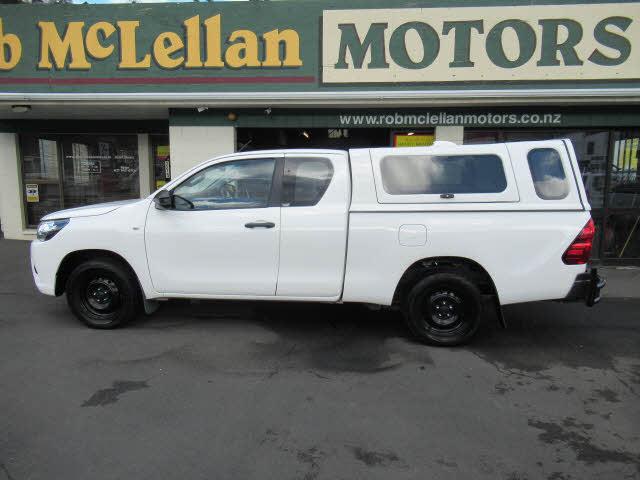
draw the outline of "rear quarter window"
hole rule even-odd
[[[544,200],[560,200],[566,198],[569,192],[569,187],[560,156],[556,150],[551,148],[532,149],[527,155],[528,163],[537,196]]]
[[[465,194],[498,193],[503,192],[507,186],[507,182],[501,158],[496,155],[488,154],[478,154],[474,155],[394,155],[384,157],[380,163],[381,176],[384,190],[391,195],[440,194]]]
[[[333,166],[330,160],[323,158],[286,158],[285,162],[282,192],[282,205],[287,207],[310,206],[314,206],[320,201],[327,189],[333,176]]]

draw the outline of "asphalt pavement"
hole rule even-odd
[[[397,313],[370,311],[361,306],[168,301],[155,315],[143,318],[123,330],[106,331],[88,330],[70,315],[64,299],[37,294],[29,272],[27,242],[0,240],[0,479],[92,479],[306,479],[444,479],[567,480],[640,478],[640,300],[609,292],[601,304],[591,309],[579,304],[533,303],[504,308],[510,328],[500,329],[495,318],[489,318],[471,346],[434,349],[411,340]],[[627,291],[640,291],[640,279],[636,285]]]

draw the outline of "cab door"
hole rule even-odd
[[[282,186],[281,235],[280,262],[277,291],[278,297],[303,297],[326,301],[336,301],[341,295],[344,275],[350,195],[350,178],[347,152],[296,153],[285,154]]]
[[[282,155],[256,156],[245,155],[241,158],[226,160],[204,167],[170,190],[172,197],[172,208],[159,210],[154,204],[149,208],[146,225],[145,240],[150,274],[155,290],[164,294],[200,295],[217,297],[234,296],[275,296],[279,257],[280,225],[280,207],[276,199],[279,185],[277,166]]]

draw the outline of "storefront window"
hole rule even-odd
[[[603,206],[604,202],[606,167],[609,145],[609,131],[588,130],[580,131],[555,129],[551,130],[476,130],[466,129],[464,143],[469,144],[541,140],[567,138],[571,140],[574,148],[589,201],[592,207],[599,208]]]
[[[593,252],[594,258],[601,258],[609,262],[640,259],[640,178],[638,174],[638,162],[640,154],[640,131],[636,129],[628,130],[513,130],[465,129],[465,143],[471,144],[516,141],[539,140],[555,138],[568,138],[572,141],[590,203],[597,230]]]
[[[615,140],[613,150],[611,165],[611,174],[609,196],[609,207],[614,208],[635,208],[640,207],[640,177],[638,177],[638,162],[640,135],[640,131],[635,134],[617,134],[620,138]]]
[[[64,136],[61,141],[64,163],[63,162],[64,179],[63,184],[64,208],[139,197],[138,159],[137,154],[137,136]]]
[[[318,148],[339,149],[385,147],[392,145],[392,130],[380,128],[301,128],[237,128],[237,151],[244,151],[289,148]],[[419,133],[422,134],[433,134],[433,130]]]
[[[42,216],[61,208],[61,192],[59,178],[59,159],[58,142],[52,139],[38,136],[21,137],[20,148],[22,155],[22,166],[24,197],[26,202],[25,209],[28,225],[36,225]]]
[[[139,197],[139,184],[137,136],[131,135],[59,135],[48,137],[33,135],[23,135],[20,140],[22,156],[22,165],[28,226],[35,226],[44,215],[56,210],[91,204]]]
[[[152,148],[154,177],[154,188],[159,189],[171,180],[171,169],[170,158],[169,137],[166,135],[158,135],[156,136],[152,136]]]
[[[500,132],[495,130],[484,130],[486,129],[479,130],[465,129],[464,134],[464,144],[477,144],[496,143],[500,142]]]
[[[640,258],[640,211],[617,213],[610,213],[607,217],[606,228],[604,232],[603,239],[604,246],[603,253],[603,257],[611,259],[619,259]]]

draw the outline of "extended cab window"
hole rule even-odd
[[[195,174],[173,190],[175,210],[198,210],[248,208],[259,208],[268,206],[275,164],[275,159],[248,159],[221,163],[213,165]]]
[[[291,207],[300,206],[312,206],[318,203],[326,191],[333,175],[333,167],[330,161],[325,158],[286,158],[284,170],[282,197],[282,205]]]
[[[569,194],[569,188],[568,184],[559,153],[554,149],[550,148],[532,149],[528,154],[528,162],[536,193],[541,199],[548,200],[557,200],[564,199]]]
[[[389,195],[439,194],[461,194],[498,193],[506,190],[507,184],[501,158],[496,155],[488,154],[478,154],[476,155],[399,155],[387,156],[382,159],[380,165],[382,181],[384,189]]]

